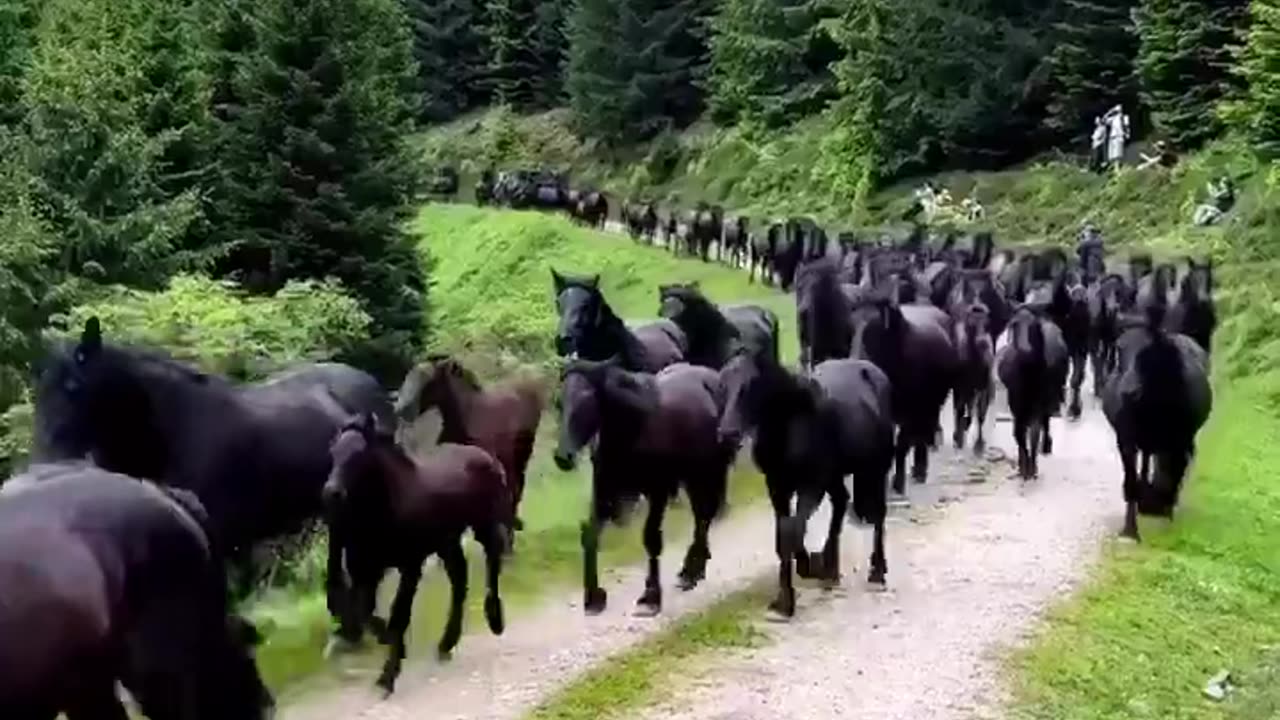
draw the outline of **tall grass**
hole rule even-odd
[[[629,240],[576,227],[561,217],[540,214],[484,210],[472,207],[429,205],[415,222],[434,284],[429,318],[435,350],[453,353],[486,378],[498,377],[523,364],[539,368],[553,380],[556,363],[550,342],[555,326],[550,267],[569,273],[601,273],[603,292],[624,319],[656,316],[658,283],[697,280],[711,298],[723,301],[753,300],[771,306],[783,319],[785,352],[795,354],[792,301],[776,291],[748,283],[743,273],[720,266],[673,258],[663,250],[637,246]],[[555,592],[564,592],[580,582],[579,527],[589,500],[589,464],[569,474],[556,469],[549,456],[556,439],[556,418],[549,413],[541,425],[521,512],[525,527],[501,578],[502,593],[517,622],[519,610]],[[322,590],[324,547],[320,541],[307,547],[287,569],[293,581],[260,593],[249,602],[249,613],[269,632],[258,657],[267,682],[286,697],[334,682],[342,671],[367,671],[382,661],[382,651],[376,648],[332,664],[321,657],[329,626]],[[431,569],[424,576],[417,599],[409,641],[411,658],[432,658],[448,607],[447,579]],[[625,566],[643,558],[638,526],[605,532],[601,554],[603,567]],[[763,481],[742,462],[730,480],[730,509],[749,505],[763,495]],[[466,628],[484,628],[479,602],[484,581],[478,547],[468,541],[470,573]],[[692,527],[686,506],[667,513],[668,536],[682,538]],[[382,591],[395,589],[389,578]]]

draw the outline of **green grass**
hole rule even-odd
[[[628,240],[576,227],[562,218],[540,214],[481,210],[473,207],[432,205],[423,210],[415,225],[434,273],[429,317],[436,349],[455,353],[484,376],[501,375],[525,362],[549,370],[554,365],[550,340],[555,324],[549,267],[566,272],[601,272],[605,296],[623,318],[653,317],[658,307],[656,288],[659,283],[698,280],[711,298],[724,301],[756,300],[776,310],[783,324],[785,353],[795,355],[794,314],[790,299],[774,290],[747,283],[745,274],[712,264],[676,259],[658,249],[638,246]],[[555,442],[556,418],[548,414],[541,426],[521,513],[527,528],[517,538],[517,553],[506,566],[501,579],[503,595],[516,623],[520,612],[552,593],[565,592],[581,584],[579,529],[589,498],[589,462],[570,474],[556,470],[549,455]],[[317,580],[323,575],[312,571],[313,583],[256,597],[249,613],[269,631],[258,660],[269,685],[286,699],[335,682],[344,670],[362,671],[379,666],[385,654],[378,647],[332,663],[322,657],[329,621]],[[447,611],[447,582],[433,562],[419,589],[410,639],[410,658],[420,660],[432,659]],[[604,568],[622,567],[643,560],[639,523],[605,531],[600,559]],[[730,481],[730,510],[749,506],[764,495],[763,481],[748,462],[740,462]],[[487,633],[480,608],[483,564],[477,546],[469,544],[470,572],[466,630]],[[687,538],[693,525],[684,504],[668,513],[666,530],[668,538]],[[321,548],[310,548],[306,562],[317,565]],[[394,576],[382,587],[385,595],[394,590]]]
[[[1199,441],[1199,456],[1174,524],[1147,522],[1142,525],[1143,542],[1140,546],[1112,545],[1100,572],[1079,596],[1051,612],[1046,628],[1029,649],[1016,653],[1011,662],[1018,684],[1015,718],[1126,718],[1275,717],[1271,715],[1230,714],[1235,703],[1216,705],[1200,696],[1206,680],[1223,668],[1239,677],[1262,665],[1266,648],[1280,641],[1280,492],[1274,476],[1280,465],[1280,420],[1257,400],[1271,392],[1280,377],[1273,375],[1220,387],[1214,415]]]
[[[629,709],[650,706],[671,690],[672,684],[682,678],[687,678],[693,664],[710,654],[728,649],[743,649],[757,646],[765,640],[765,634],[754,625],[767,594],[762,586],[754,586],[733,594],[702,611],[685,618],[633,647],[591,669],[565,686],[526,715],[529,720],[593,720],[617,717]]]

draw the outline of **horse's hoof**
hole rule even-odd
[[[903,508],[910,507],[911,504],[909,499],[901,490],[896,490],[887,497],[887,507],[896,507]]]
[[[779,622],[788,622],[795,616],[795,609],[794,600],[786,601],[780,599],[776,599],[768,605],[767,617],[770,621]]]
[[[384,671],[377,680],[375,684],[377,688],[381,691],[381,695],[383,700],[387,699],[394,693],[394,689],[396,678]]]
[[[691,574],[682,573],[678,576],[677,586],[680,590],[685,592],[693,590],[698,584],[701,579]]]
[[[820,582],[820,586],[822,589],[830,591],[840,587],[841,583],[841,576],[837,569],[837,571],[824,573]]]
[[[867,579],[867,589],[874,591],[881,592],[886,590],[887,586],[885,574],[883,570],[872,569],[869,573]]]
[[[325,645],[322,656],[327,660],[335,656],[353,652],[359,647],[359,644],[348,639],[337,635],[331,635]]]
[[[584,612],[589,615],[597,615],[604,611],[607,605],[607,592],[602,588],[593,588],[584,592]]]
[[[437,647],[437,658],[439,662],[449,662],[452,658],[452,647],[447,648],[443,646]]]
[[[645,598],[641,598],[637,603],[633,615],[636,617],[641,617],[645,618],[657,616],[661,611],[661,606],[660,602],[647,602]]]
[[[485,616],[492,633],[495,635],[502,635],[504,631],[505,627],[503,608],[501,600],[497,595],[490,595],[485,598],[484,607]]]

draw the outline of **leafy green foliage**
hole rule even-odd
[[[1093,127],[1093,118],[1119,102],[1131,112],[1137,100],[1137,80],[1133,67],[1139,44],[1131,16],[1138,0],[1066,0],[1061,23],[1057,27],[1057,42],[1050,59],[1052,80],[1046,125],[1061,139],[1079,144],[1086,141]]]
[[[570,49],[566,82],[572,110],[582,131],[615,144],[630,139],[649,137],[672,124],[682,124],[692,120],[701,109],[703,97],[699,86],[706,69],[706,47],[701,28],[709,10],[707,0],[579,0],[569,21]]]
[[[425,119],[433,121],[446,120],[484,101],[488,97],[482,86],[486,68],[484,34],[478,30],[482,15],[481,0],[403,0],[412,36],[414,58],[418,67],[421,115]]]
[[[236,248],[227,264],[252,290],[277,289],[289,278],[337,278],[364,300],[374,321],[374,339],[361,349],[361,361],[384,379],[401,375],[411,362],[420,337],[426,288],[421,264],[402,224],[415,184],[414,166],[406,154],[405,137],[412,127],[414,74],[407,23],[396,0],[263,0],[253,21],[259,32],[254,47],[238,56],[231,89],[241,105],[218,121],[217,132],[223,169],[216,192],[219,207],[219,233]]]
[[[831,97],[835,88],[829,65],[839,57],[839,51],[820,24],[828,7],[811,0],[723,0],[712,23],[709,105],[714,117],[726,123],[762,124],[768,127],[776,127],[820,109]]]
[[[1226,108],[1226,116],[1231,123],[1252,141],[1257,152],[1268,158],[1280,157],[1280,84],[1276,81],[1280,73],[1280,3],[1273,0],[1251,0],[1249,10],[1249,31],[1238,71],[1247,85],[1247,90],[1243,97]]]
[[[105,334],[115,342],[164,349],[176,358],[197,366],[206,371],[244,380],[259,379],[275,371],[303,362],[332,360],[357,348],[369,331],[372,319],[336,281],[290,281],[273,296],[250,295],[234,284],[201,276],[177,275],[162,292],[150,292],[121,287],[107,288],[92,302],[76,306],[59,323],[73,334],[92,316],[100,318]]]
[[[30,58],[31,36],[38,18],[36,0],[0,0],[0,125],[11,126],[21,119],[19,100],[21,96],[21,80]]]
[[[1219,2],[1204,0],[1144,0],[1137,15],[1137,28],[1141,42],[1137,60],[1143,100],[1151,110],[1156,128],[1177,148],[1193,148],[1221,132],[1221,124],[1214,115],[1214,108],[1222,98],[1230,96],[1236,88],[1231,71],[1231,48],[1247,15],[1248,3],[1242,0]]]

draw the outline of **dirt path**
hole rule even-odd
[[[827,594],[815,588],[801,593],[797,617],[788,624],[765,626],[776,641],[753,653],[728,660],[705,675],[671,701],[640,716],[683,720],[793,718],[927,719],[999,717],[1003,694],[998,655],[1032,628],[1045,607],[1071,591],[1097,557],[1101,537],[1120,528],[1120,486],[1110,430],[1098,411],[1090,410],[1078,424],[1055,423],[1055,456],[1041,460],[1041,480],[1025,486],[1006,477],[994,478],[935,522],[916,523],[897,518],[888,529],[889,592],[869,593],[859,576],[846,577],[840,588]],[[853,533],[844,546],[846,568],[852,559],[865,568],[866,533]],[[1013,455],[1009,424],[999,422],[993,435],[997,446]]]
[[[654,718],[758,718],[792,717],[935,718],[968,717],[999,702],[998,670],[992,653],[1030,628],[1045,605],[1070,590],[1096,554],[1099,536],[1119,524],[1119,486],[1109,428],[1092,408],[1078,424],[1055,423],[1056,455],[1041,462],[1042,480],[1026,486],[1009,478],[1009,464],[980,462],[948,450],[935,454],[929,484],[910,488],[911,507],[893,510],[888,530],[889,592],[869,593],[862,581],[871,533],[866,528],[847,528],[842,561],[846,576],[841,587],[830,592],[802,585],[797,619],[787,625],[765,625],[780,640],[746,656],[728,659],[648,715]],[[670,623],[774,572],[772,518],[763,509],[730,519],[714,528],[708,580],[692,593],[679,593],[672,581],[688,537],[669,537],[663,570],[668,589],[661,618],[632,618],[631,607],[643,584],[640,567],[617,572],[606,582],[611,604],[602,616],[584,617],[579,593],[550,598],[542,608],[514,618],[501,639],[479,633],[465,637],[453,660],[443,665],[431,659],[434,647],[414,646],[394,697],[384,702],[372,689],[372,676],[355,677],[349,685],[285,706],[279,716],[292,720],[419,717],[500,720],[519,718],[556,689],[602,659],[622,651]],[[1011,455],[1010,425],[990,422],[988,436],[995,447]],[[825,526],[825,507],[811,524],[810,546],[816,548]]]

